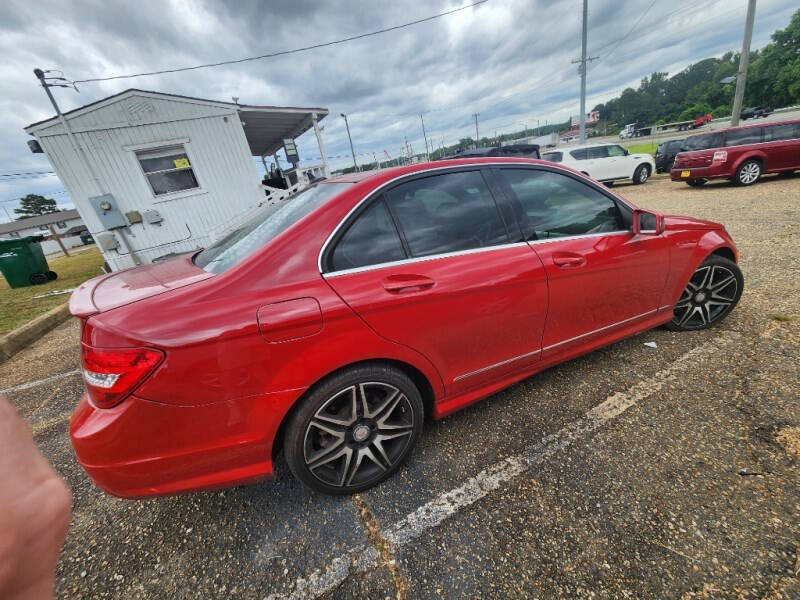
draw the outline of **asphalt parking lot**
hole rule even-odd
[[[32,427],[37,444],[74,490],[73,518],[56,576],[58,597],[479,597],[541,597],[800,598],[800,435],[800,174],[786,178],[770,177],[748,189],[717,182],[696,189],[658,177],[642,186],[618,185],[618,191],[640,205],[674,214],[687,214],[724,222],[739,246],[746,287],[739,307],[720,326],[697,333],[648,332],[539,374],[442,421],[429,424],[407,466],[382,486],[350,499],[317,495],[296,482],[280,459],[276,480],[253,486],[142,501],[118,500],[96,490],[73,459],[67,433],[69,415],[83,389],[77,369],[77,323],[66,323],[0,367],[0,385]]]

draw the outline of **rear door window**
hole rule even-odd
[[[782,125],[769,126],[764,128],[765,133],[764,142],[786,140],[798,138],[798,129],[800,129],[800,124],[786,124]]]
[[[627,230],[620,208],[612,199],[585,183],[563,174],[540,170],[526,169],[500,169],[499,173],[521,206],[520,223],[527,240],[546,239]]]
[[[401,260],[407,257],[398,233],[382,198],[371,204],[364,212],[359,215],[337,243],[331,256],[331,266],[334,271],[349,269]]]
[[[550,152],[543,154],[542,158],[549,161],[559,163],[563,160],[563,152]]]
[[[386,192],[387,203],[403,234],[413,257],[427,256],[493,246],[508,243],[508,236],[495,201],[479,170],[438,175],[417,179],[399,185]]]
[[[749,127],[749,128],[734,130],[729,130],[726,134],[726,145],[727,147],[744,145],[758,143],[762,142],[762,132],[763,128],[759,127]]]
[[[604,146],[594,147],[588,148],[587,157],[589,159],[596,159],[607,158],[609,155],[609,151],[608,147]]]
[[[720,147],[722,143],[722,135],[719,133],[715,133],[711,134],[707,134],[688,137],[684,142],[683,148],[688,151],[703,150]]]
[[[577,149],[579,150],[574,150],[570,152],[570,154],[574,159],[579,160],[586,160],[587,158],[587,149]]]

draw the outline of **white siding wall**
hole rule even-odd
[[[128,240],[144,263],[172,252],[189,251],[207,244],[210,232],[264,199],[259,177],[237,113],[229,108],[147,98],[152,110],[148,109],[146,121],[161,119],[165,122],[124,121],[121,115],[125,110],[114,104],[74,119],[76,136],[93,165],[103,190],[97,188],[59,125],[36,134],[50,161],[91,233],[96,234],[103,230],[87,199],[102,192],[113,194],[121,212],[158,210],[164,221],[159,225],[137,224],[131,225]],[[134,147],[150,144],[160,145],[187,139],[185,146],[200,188],[155,197],[137,161]],[[134,265],[121,244],[119,249],[104,252],[107,261],[114,271]],[[101,126],[105,118],[109,128],[92,130],[87,128]],[[128,106],[134,98],[121,99],[119,105]]]

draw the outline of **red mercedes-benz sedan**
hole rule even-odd
[[[95,278],[77,289],[70,302],[71,312],[82,320],[82,364],[87,393],[74,412],[69,430],[78,460],[99,487],[121,497],[141,497],[243,483],[271,476],[276,448],[281,445],[293,474],[313,488],[326,493],[352,493],[377,484],[399,468],[419,437],[426,414],[439,419],[538,371],[659,324],[680,330],[702,329],[724,318],[737,303],[744,288],[735,246],[722,224],[640,210],[602,185],[557,164],[530,159],[482,158],[444,161],[339,177],[308,187],[196,254]]]

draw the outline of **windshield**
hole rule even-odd
[[[351,185],[350,183],[319,183],[300,192],[267,208],[252,219],[229,233],[224,237],[199,253],[193,260],[196,265],[211,273],[220,273],[237,264],[327,201]]]

